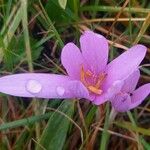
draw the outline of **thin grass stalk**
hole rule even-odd
[[[27,1],[25,0],[21,0],[21,6],[23,13],[22,23],[23,27],[24,35],[25,44],[26,52],[27,60],[30,73],[31,72],[33,72],[32,57],[30,45],[29,32],[28,28],[28,24],[27,9]],[[39,107],[39,103],[34,97],[33,100],[33,109],[35,114],[38,115],[39,113],[38,109]],[[40,137],[40,125],[38,122],[35,126],[36,130],[35,128],[36,132],[36,139],[38,140]]]

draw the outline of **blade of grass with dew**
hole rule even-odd
[[[70,101],[64,101],[60,106],[58,110],[55,110],[49,120],[46,127],[43,132],[40,139],[39,143],[36,148],[36,150],[41,150],[41,147],[39,145],[43,146],[45,149],[50,150],[62,150],[64,143],[66,139],[68,130],[69,128],[70,120],[67,118],[72,118],[72,116],[74,112],[74,102]]]

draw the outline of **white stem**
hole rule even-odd
[[[111,125],[115,119],[116,116],[118,112],[112,107],[109,118],[109,125]]]

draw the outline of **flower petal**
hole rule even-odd
[[[80,81],[72,80],[67,76],[61,75],[50,74],[34,73],[25,73],[23,74],[10,75],[6,76],[0,78],[0,92],[14,96],[27,97],[47,98],[87,98],[89,95],[88,91]]]
[[[92,72],[99,73],[104,69],[107,63],[108,59],[108,43],[106,39],[101,35],[95,33],[91,31],[85,31],[83,35],[81,36],[80,41],[81,48],[83,56],[85,60],[85,62],[88,66],[88,67]]]
[[[125,79],[137,69],[139,64],[140,64],[144,57],[146,53],[146,47],[142,45],[135,45],[126,52],[125,52],[115,59],[110,63],[108,65],[106,70],[107,76],[105,83],[105,87],[106,89],[116,80],[120,80]]]
[[[83,60],[82,55],[79,49],[76,45],[72,43],[69,43],[65,45],[62,51],[61,56],[61,61],[66,70],[70,77],[73,77],[75,79],[80,79],[80,73],[81,67],[83,63]]]
[[[125,78],[124,84],[122,88],[122,92],[130,93],[134,91],[138,82],[138,81],[140,77],[140,72],[141,71],[138,70],[134,71],[126,80]]]
[[[125,93],[118,93],[120,94],[116,94],[113,99],[111,99],[112,106],[113,106],[116,111],[120,112],[124,112],[129,110],[130,109],[131,101],[131,96],[130,98],[129,94]]]
[[[132,98],[132,103],[130,107],[131,110],[132,108],[136,107],[141,104],[146,97],[150,94],[150,83],[149,83],[147,84],[146,84],[140,87],[132,93],[131,100]]]
[[[96,105],[100,105],[106,102],[107,101],[108,101],[106,94],[105,93],[100,96],[97,96],[93,101],[92,99],[92,103]]]
[[[113,96],[120,92],[120,90],[121,90],[124,83],[123,79],[122,81],[120,80],[117,81],[115,81],[109,89],[101,95],[96,97],[96,98],[93,102],[94,104],[99,105],[109,100],[113,97],[115,97]]]

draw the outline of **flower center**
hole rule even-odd
[[[96,94],[101,95],[103,91],[102,91],[101,87],[104,79],[105,79],[107,74],[105,73],[100,73],[99,75],[95,75],[94,73],[89,70],[85,71],[82,65],[80,73],[80,78],[81,82],[85,85],[83,86],[86,86],[88,90],[92,93]]]

